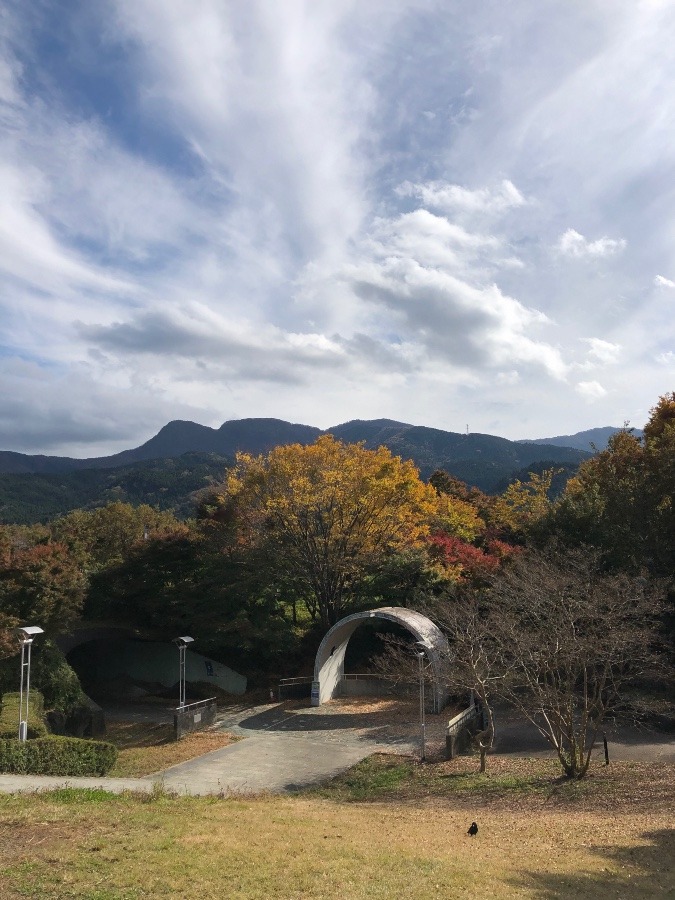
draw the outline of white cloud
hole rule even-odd
[[[90,264],[81,254],[59,241],[51,227],[38,210],[42,200],[39,174],[30,168],[22,172],[10,166],[0,166],[0,260],[0,270],[13,277],[44,291],[62,291],[66,289],[85,289],[108,292],[128,292],[133,290],[131,283],[100,266]]]
[[[377,220],[368,239],[356,248],[353,261],[341,269],[340,280],[370,311],[370,329],[383,332],[386,325],[418,349],[418,358],[444,365],[456,380],[460,372],[469,380],[478,374],[512,365],[526,365],[542,370],[555,379],[563,379],[567,368],[559,350],[537,336],[538,331],[550,324],[546,316],[505,293],[491,278],[501,266],[506,248],[499,237],[469,231],[441,216],[420,208],[414,212]],[[336,276],[328,272],[325,277],[329,282]]]
[[[196,5],[190,0],[117,0],[117,27],[143,47],[139,72],[148,112],[168,120],[177,116],[214,176],[222,179],[231,194],[227,219],[249,240],[277,254],[329,255],[358,229],[365,209],[363,199],[366,168],[356,152],[376,97],[350,49],[345,27],[351,15],[355,25],[367,17],[353,2],[330,4],[271,4],[255,2],[233,6],[209,0]]]
[[[526,199],[510,180],[504,179],[496,189],[484,188],[470,190],[460,185],[439,181],[424,183],[416,183],[404,182],[396,191],[402,196],[413,196],[419,198],[424,206],[445,213],[483,213],[493,215],[500,215],[511,209],[521,207],[527,203]]]
[[[617,240],[607,237],[602,237],[594,241],[589,241],[581,234],[573,229],[569,229],[561,235],[556,248],[564,255],[577,258],[599,258],[612,256],[623,250],[626,245],[626,241],[622,239]]]
[[[510,387],[515,386],[520,382],[520,374],[515,370],[505,372],[501,372],[497,373],[497,383]]]
[[[588,355],[592,363],[605,365],[609,365],[617,362],[621,353],[622,348],[621,345],[616,344],[597,338],[583,338],[582,340],[589,345],[589,350]]]
[[[111,0],[93,13],[85,3],[58,9],[59,45],[53,43],[57,7],[10,0],[0,19],[0,253],[2,353],[24,363],[0,371],[5,402],[20,398],[3,420],[17,448],[23,427],[33,449],[97,445],[118,435],[148,437],[144,428],[179,414],[216,425],[225,418],[272,414],[320,425],[381,415],[462,430],[468,417],[473,428],[521,437],[639,418],[660,395],[675,331],[668,307],[646,285],[671,289],[672,254],[675,231],[675,185],[670,176],[675,114],[672,4],[576,4],[463,4],[452,17],[435,0],[393,0],[227,4],[217,0]]]
[[[592,401],[597,401],[604,397],[607,393],[606,389],[597,381],[585,381],[577,383],[576,387],[576,391],[587,400]]]

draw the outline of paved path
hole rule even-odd
[[[114,792],[129,790],[150,792],[156,784],[179,794],[203,795],[218,794],[278,793],[291,791],[328,779],[375,752],[382,751],[410,753],[419,747],[418,730],[414,724],[393,729],[385,724],[387,713],[377,716],[354,713],[335,714],[330,707],[312,708],[295,708],[291,705],[274,703],[255,707],[236,707],[219,716],[219,727],[243,739],[232,745],[170,768],[159,774],[135,779],[0,775],[0,792],[45,790],[62,787],[101,787]],[[142,707],[135,710],[134,717],[146,721],[165,721],[168,714],[165,710]]]
[[[330,706],[311,708],[282,704],[267,704],[256,707],[233,707],[219,716],[219,727],[243,739],[227,747],[168,769],[157,775],[139,779],[92,778],[0,775],[0,792],[30,791],[64,787],[101,787],[113,792],[128,790],[150,792],[159,784],[179,794],[203,795],[216,794],[280,793],[292,791],[330,778],[375,752],[416,753],[419,747],[419,730],[413,716],[399,716],[397,724],[391,725],[387,709],[378,714],[365,714]],[[629,759],[675,763],[675,736],[641,732],[625,729],[618,733],[608,728],[610,759]],[[498,713],[496,752],[518,756],[551,756],[551,750],[535,729],[511,716]],[[431,743],[443,739],[446,715],[428,719],[427,736]],[[135,716],[148,721],[164,721],[168,711],[149,707],[135,710]]]
[[[675,764],[675,734],[667,734],[641,728],[625,726],[619,728],[609,724],[599,733],[593,753],[603,754],[603,730],[607,737],[610,762],[614,760],[657,762]],[[534,726],[503,710],[497,710],[495,715],[496,733],[494,752],[504,755],[535,757],[548,757],[553,755],[550,745]]]
[[[374,721],[372,716],[353,714],[332,714],[327,707],[290,709],[284,704],[270,704],[255,708],[242,708],[222,717],[220,723],[222,729],[244,739],[225,748],[171,768],[162,773],[162,782],[168,789],[190,794],[285,792],[323,781],[341,772],[373,753],[381,751],[411,753],[419,746],[419,740],[405,728],[393,731]]]

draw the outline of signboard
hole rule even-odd
[[[311,706],[320,706],[320,681],[313,681],[311,688]]]

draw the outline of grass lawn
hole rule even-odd
[[[314,795],[340,802],[393,800],[400,803],[441,801],[470,806],[479,798],[481,806],[527,805],[530,810],[559,808],[596,810],[638,807],[653,811],[675,811],[675,767],[669,764],[626,762],[617,762],[605,767],[597,758],[592,764],[587,776],[579,781],[562,778],[560,765],[553,759],[488,756],[488,772],[484,776],[478,773],[477,757],[462,756],[452,761],[441,761],[421,765],[416,760],[392,754],[375,754],[329,782],[311,790]]]
[[[232,735],[221,731],[205,731],[188,734],[179,741],[174,740],[174,730],[172,725],[132,721],[134,722],[112,722],[107,725],[105,739],[118,747],[119,754],[115,767],[108,773],[112,777],[140,777],[153,774],[174,765],[226,746],[236,740]]]
[[[473,775],[474,759],[424,766],[382,755],[365,762],[326,787],[296,796],[235,799],[115,796],[96,791],[65,790],[46,794],[0,797],[0,897],[77,898],[85,900],[134,900],[149,897],[175,897],[199,900],[251,898],[490,898],[675,898],[674,767],[618,764],[594,770],[591,778],[577,786],[561,784],[544,760],[490,760],[493,772],[484,777]],[[465,833],[472,819],[480,824],[475,839]]]

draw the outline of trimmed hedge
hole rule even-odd
[[[19,728],[19,704],[20,696],[19,692],[7,692],[2,698],[2,705],[0,709],[0,739],[17,739]],[[44,721],[44,703],[42,695],[39,691],[32,690],[29,695],[29,702],[27,735],[29,739],[40,738],[48,736],[48,729]]]
[[[0,772],[15,774],[89,776],[103,776],[116,764],[118,750],[115,746],[106,742],[52,735],[23,742],[16,740],[0,740]]]

